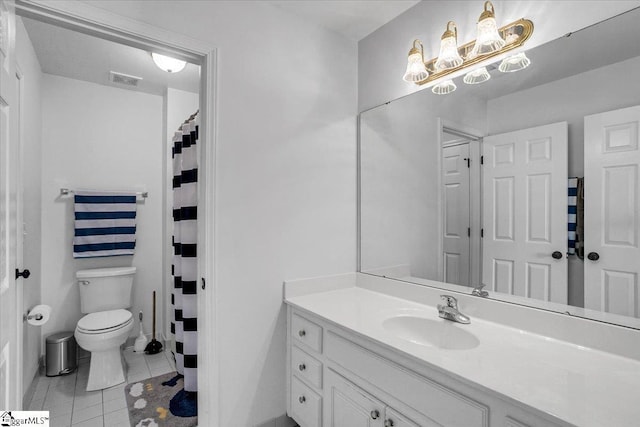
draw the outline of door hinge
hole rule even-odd
[[[483,238],[484,236],[484,230],[485,229],[481,228],[480,237]]]
[[[480,164],[483,165],[484,163],[484,158],[483,154],[480,158]]]
[[[201,279],[201,289],[204,290],[205,290],[206,284],[205,278],[203,276]]]
[[[464,158],[464,159],[467,163],[467,167],[470,168],[470,163],[471,159],[469,158]]]
[[[467,235],[469,238],[471,234],[471,230],[469,227],[467,230]]]

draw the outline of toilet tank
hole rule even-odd
[[[101,311],[130,308],[132,300],[132,292],[133,278],[136,272],[136,267],[113,267],[109,268],[87,269],[77,271],[76,276],[80,291],[81,313],[92,313]]]

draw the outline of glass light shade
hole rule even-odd
[[[457,89],[457,87],[455,84],[452,80],[446,80],[432,87],[432,92],[435,94],[441,95],[445,95],[451,93]]]
[[[183,70],[186,65],[185,61],[180,60],[156,53],[152,53],[152,58],[154,62],[158,67],[164,71],[171,73],[175,73]]]
[[[502,48],[506,43],[499,34],[495,18],[491,17],[487,17],[478,23],[477,28],[477,37],[472,52],[476,55],[482,55],[494,52]]]
[[[424,63],[422,54],[418,51],[414,52],[413,48],[408,57],[407,68],[402,80],[413,83],[417,83],[427,79],[429,74]]]
[[[530,59],[526,56],[524,52],[519,53],[504,59],[498,67],[499,71],[506,73],[509,72],[514,72],[522,70],[528,67],[531,63]]]
[[[482,83],[490,79],[491,77],[485,66],[471,71],[464,76],[463,80],[465,84],[477,84]]]
[[[457,42],[457,30],[454,21],[449,21],[447,28],[441,39],[441,44],[439,56],[435,64],[435,69],[438,71],[454,68],[459,66],[463,63],[463,59],[459,54]]]

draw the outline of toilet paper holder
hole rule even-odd
[[[42,320],[43,316],[41,313],[31,314],[33,315],[24,314],[23,317],[23,322],[34,319],[40,321],[38,320]]]

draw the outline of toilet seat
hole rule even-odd
[[[91,313],[86,315],[77,322],[77,330],[85,334],[104,334],[109,332],[113,332],[126,327],[133,323],[133,314],[127,310],[121,309],[113,310]]]

